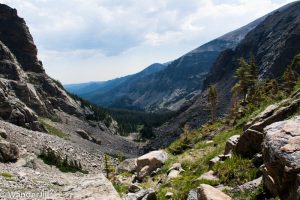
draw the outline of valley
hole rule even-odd
[[[62,85],[59,81],[48,76],[38,56],[38,51],[26,22],[19,14],[17,10],[4,4],[0,5],[0,199],[6,199],[133,200],[227,200],[231,199],[244,200],[267,200],[276,199],[291,200],[300,199],[299,187],[300,151],[300,75],[300,1],[295,1],[259,18],[244,26],[206,43],[174,60],[166,63],[154,63],[138,73],[106,81]]]

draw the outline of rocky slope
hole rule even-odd
[[[17,15],[17,11],[2,4],[0,6],[1,11],[0,20],[0,64],[0,117],[4,120],[29,129],[47,132],[45,128],[41,122],[40,118],[48,118],[56,122],[47,122],[51,125],[57,127],[67,134],[76,134],[76,127],[85,130],[95,138],[108,142],[117,146],[128,146],[124,149],[131,149],[131,144],[119,137],[111,136],[117,132],[117,124],[113,119],[111,123],[100,121],[85,121],[86,117],[96,113],[88,104],[83,104],[80,100],[71,98],[59,83],[48,76],[43,69],[42,64],[37,58],[37,50],[35,45],[24,20]],[[103,119],[107,118],[112,119],[105,113]],[[110,148],[112,152],[115,148]]]
[[[299,13],[300,7],[300,2],[294,2],[272,13],[263,20],[257,27],[250,31],[234,50],[228,49],[220,53],[205,79],[203,85],[203,92],[199,95],[193,101],[185,103],[181,108],[182,112],[168,123],[156,130],[158,138],[151,146],[161,144],[160,138],[163,137],[165,138],[163,145],[166,145],[177,138],[182,132],[182,127],[186,124],[191,127],[198,127],[209,120],[209,115],[207,103],[207,93],[206,88],[211,84],[216,84],[218,91],[218,111],[219,115],[224,115],[228,110],[230,104],[231,94],[231,89],[235,83],[234,73],[238,66],[239,59],[242,57],[249,59],[250,55],[254,54],[259,70],[259,74],[260,78],[275,78],[279,81],[282,74],[286,67],[290,64],[293,57],[300,52],[300,47],[297,42],[300,41],[300,17]]]
[[[300,192],[299,179],[300,156],[299,151],[300,143],[299,139],[300,121],[300,85],[297,85],[291,95],[280,101],[268,100],[267,105],[263,103],[254,110],[248,110],[247,114],[240,116],[235,124],[230,123],[230,117],[224,118],[212,123],[207,123],[202,127],[184,134],[164,150],[150,152],[135,159],[128,159],[120,163],[117,168],[117,175],[114,183],[128,189],[122,191],[124,199],[131,200],[144,198],[149,199],[156,197],[163,200],[172,199],[186,200],[261,199],[269,200],[274,199],[299,199]],[[269,102],[277,102],[272,104]]]
[[[29,199],[121,199],[112,185],[102,174],[104,160],[103,159],[104,153],[111,155],[112,162],[116,162],[118,157],[131,157],[141,154],[140,144],[129,141],[117,135],[118,124],[108,114],[79,99],[71,97],[64,89],[61,84],[48,76],[43,68],[42,62],[37,59],[37,49],[25,21],[17,15],[17,11],[3,4],[0,4],[0,172],[1,184],[0,188],[1,198],[8,199],[28,199],[26,196],[11,196],[15,195],[35,195],[39,192],[45,192],[44,196],[33,197]],[[62,173],[69,171],[77,173]]]

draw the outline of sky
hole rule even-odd
[[[42,61],[47,73],[64,84],[107,80],[138,72],[153,63],[164,63],[175,59],[195,48],[213,39],[242,26],[266,14],[279,7],[292,1],[288,0],[168,0],[0,0],[0,2],[17,9],[20,17],[24,18],[38,48],[38,57]]]

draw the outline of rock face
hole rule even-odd
[[[37,58],[37,50],[25,21],[17,15],[17,11],[5,5],[0,4],[0,117],[5,120],[20,126],[35,130],[46,131],[37,120],[37,116],[53,117],[55,115],[54,110],[61,110],[67,113],[78,116],[84,116],[87,111],[81,104],[70,97],[59,83],[48,76],[43,69],[42,64]]]
[[[231,136],[228,140],[226,144],[224,153],[225,155],[231,153],[231,150],[232,152],[235,148],[239,140],[240,136],[238,135],[233,135],[235,136]]]
[[[267,126],[264,130],[266,136],[263,143],[263,154],[265,167],[264,172],[264,184],[267,189],[274,195],[278,195],[282,199],[291,200],[300,198],[300,158],[300,115],[289,120],[278,122]]]
[[[198,200],[231,200],[231,197],[227,195],[219,190],[209,185],[205,184],[201,184],[199,188],[198,189]]]
[[[168,156],[166,152],[162,150],[157,150],[159,151],[153,151],[146,154],[142,156],[137,159],[137,170],[139,173],[139,175],[142,179],[143,178],[146,176],[151,174],[151,172],[162,166],[165,162],[167,160]]]
[[[137,159],[135,158],[131,159],[127,159],[121,162],[117,167],[117,173],[119,173],[119,174],[124,172],[128,172],[132,173],[136,171],[137,167]]]
[[[11,8],[5,5],[1,4],[0,9],[0,25],[1,23],[0,30],[0,35],[1,41],[7,45],[7,46],[17,58],[18,62],[22,65],[24,70],[34,72],[40,73],[44,72],[42,64],[37,58],[37,49],[34,43],[33,44],[33,39],[30,33],[28,28],[25,23],[24,19],[20,18],[17,14],[17,10]]]
[[[300,105],[300,89],[294,95],[287,99],[281,102],[277,105],[271,105],[268,107],[261,113],[253,119],[253,120],[246,124],[244,133],[241,136],[235,148],[235,152],[243,156],[248,157],[253,157],[257,153],[261,152],[262,148],[262,144],[264,137],[263,129],[267,126],[271,124],[285,119],[296,111]]]
[[[19,150],[17,146],[17,145],[11,143],[4,140],[0,140],[0,162],[15,162],[19,157]]]

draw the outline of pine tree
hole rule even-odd
[[[248,64],[244,58],[241,58],[240,60],[239,67],[236,71],[235,73],[235,77],[239,80],[234,87],[236,91],[239,91],[243,96],[243,101],[246,102],[246,98],[249,90],[249,86],[251,86],[251,77],[250,70],[251,68],[249,64]]]
[[[248,71],[249,77],[249,86],[248,84],[249,90],[249,95],[252,97],[250,98],[255,98],[255,96],[253,95],[255,95],[258,82],[258,70],[255,59],[254,55],[251,55],[250,61],[248,65],[248,67],[249,73]]]
[[[113,165],[112,167],[110,156],[109,156],[106,154],[104,154],[104,164],[105,164],[104,168],[105,166],[104,170],[106,174],[106,177],[109,178],[111,173],[114,172]]]
[[[208,89],[208,102],[211,113],[211,117],[213,122],[214,122],[216,118],[217,102],[217,89],[215,85],[210,85]]]
[[[292,68],[291,66],[288,66],[285,71],[282,78],[283,78],[283,86],[286,93],[287,91],[288,95],[293,89],[296,84],[297,80],[296,74]]]
[[[230,111],[230,116],[231,118],[235,118],[237,116],[238,110],[238,89],[237,85],[236,87],[234,86],[231,91],[232,93],[231,99],[231,103],[229,113]]]

